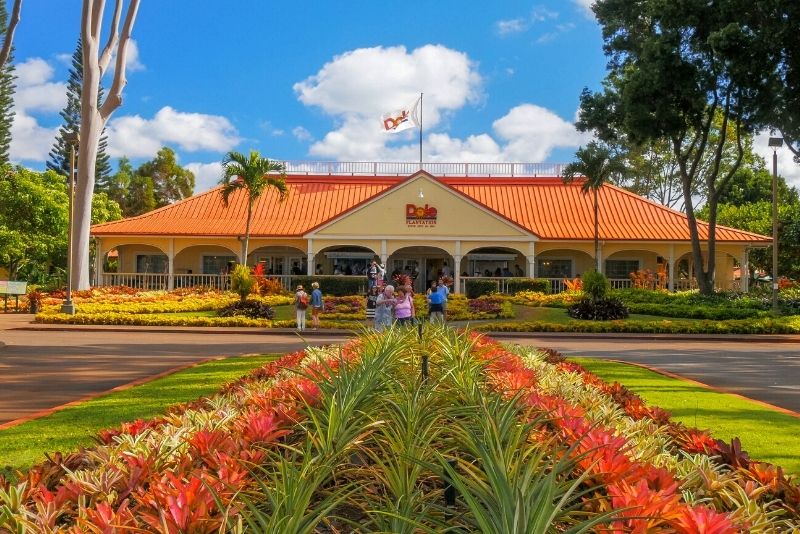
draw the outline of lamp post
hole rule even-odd
[[[777,149],[783,145],[783,138],[779,137],[769,137],[768,146],[773,148],[773,165],[772,188],[772,273],[772,310],[775,314],[779,313],[778,300],[778,291],[779,287],[778,278],[778,198],[777,175]]]
[[[61,306],[61,313],[75,315],[75,306],[71,299],[73,262],[72,246],[73,214],[74,185],[75,175],[75,146],[79,140],[79,134],[76,132],[69,132],[64,135],[64,140],[70,145],[70,175],[68,179],[68,247],[67,270],[67,280],[66,297]]]

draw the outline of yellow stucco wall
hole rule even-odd
[[[458,194],[425,176],[420,176],[410,180],[382,197],[360,208],[314,234],[320,236],[328,235],[355,236],[372,235],[417,237],[444,236],[452,237],[465,236],[493,236],[524,236],[528,234],[512,224],[473,204]],[[406,221],[406,207],[410,204],[422,207],[436,208],[437,214],[435,224],[419,224],[409,225]],[[425,198],[418,198],[421,190]]]

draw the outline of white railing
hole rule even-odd
[[[136,288],[144,290],[167,290],[169,287],[169,274],[139,273],[102,273],[100,283],[101,286],[124,286]]]
[[[230,277],[226,275],[194,274],[175,274],[173,287],[177,288],[205,287],[223,291],[230,288]]]
[[[421,169],[435,176],[492,177],[560,177],[566,164],[560,163],[456,163],[434,162],[420,163],[414,162],[346,162],[299,161],[282,161],[288,174],[323,175],[376,176],[406,176],[414,173]]]
[[[627,278],[628,279],[608,279],[612,289],[623,289],[632,287],[633,283],[631,279]]]

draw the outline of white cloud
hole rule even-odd
[[[595,16],[591,9],[596,0],[573,0],[574,3],[584,10],[585,13],[593,17]]]
[[[789,184],[800,188],[800,164],[795,162],[792,152],[784,146],[777,149],[778,163],[778,174],[786,179]],[[762,156],[765,160],[768,168],[772,173],[773,149],[767,145],[770,136],[768,130],[755,135],[753,142],[753,151]]]
[[[240,142],[237,130],[227,118],[221,116],[178,111],[166,105],[159,110],[152,119],[145,119],[138,115],[122,116],[111,120],[107,127],[109,142],[108,154],[113,157],[126,156],[134,158],[153,156],[164,144],[173,144],[188,152],[207,150],[221,152],[229,151]]]
[[[553,41],[561,35],[570,31],[575,28],[575,23],[566,23],[564,24],[558,24],[554,26],[553,30],[545,33],[538,37],[535,41],[539,44],[541,44]]]
[[[498,35],[503,36],[524,32],[531,28],[535,24],[558,18],[559,14],[558,12],[550,10],[543,6],[535,6],[527,17],[522,17],[497,21],[495,24],[495,29]]]
[[[197,193],[205,191],[218,185],[222,175],[222,165],[218,162],[207,163],[192,162],[183,166],[195,175],[195,187],[194,192]]]
[[[297,140],[304,142],[312,140],[313,138],[312,134],[305,128],[301,126],[298,126],[292,129],[292,133]]]
[[[136,40],[131,38],[129,42],[126,58],[126,73],[146,70],[145,65],[140,61],[138,46]],[[109,75],[114,72],[116,64],[116,54],[117,48],[115,48],[112,55],[108,68],[105,74]]]
[[[36,119],[23,111],[17,110],[11,127],[10,160],[15,161],[27,160],[38,161],[45,161],[54,142],[59,128],[46,128],[39,125]]]
[[[337,120],[339,127],[311,146],[310,154],[325,157],[364,159],[385,156],[388,143],[411,137],[411,132],[397,136],[383,134],[379,117],[383,113],[414,102],[421,91],[425,91],[423,103],[423,120],[426,128],[435,127],[447,115],[480,98],[481,78],[474,63],[463,53],[438,45],[426,45],[409,52],[404,46],[357,49],[335,57],[316,74],[294,85],[300,101],[309,106],[316,106]]]
[[[417,131],[411,130],[398,134],[386,134],[382,132],[379,118],[382,113],[414,101],[416,87],[432,88],[425,92],[423,108],[424,129],[430,133],[447,115],[456,120],[454,113],[468,104],[479,100],[481,79],[474,63],[465,54],[439,46],[428,45],[410,52],[403,47],[359,49],[336,57],[313,76],[295,85],[300,100],[307,105],[316,105],[334,118],[337,126],[308,150],[313,156],[345,161],[415,161],[418,157]],[[424,156],[427,161],[480,162],[518,161],[531,162],[545,161],[555,148],[576,147],[588,141],[589,137],[576,131],[573,125],[550,110],[531,104],[523,104],[513,108],[504,116],[494,122],[492,132],[483,132],[459,138],[444,132],[434,132],[426,135],[424,142]]]
[[[54,113],[60,111],[66,105],[66,84],[51,81],[55,71],[51,65],[41,58],[31,58],[16,65],[17,87],[14,102],[14,118],[11,129],[12,137],[10,148],[10,158],[15,161],[25,160],[44,161],[53,145],[58,128],[48,128],[40,126],[37,119],[34,115],[40,113]]]
[[[517,19],[501,20],[496,22],[495,25],[496,30],[499,35],[504,36],[516,33],[521,33],[528,29],[528,25],[526,20],[521,18],[515,18]]]

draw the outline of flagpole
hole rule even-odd
[[[422,148],[422,102],[423,94],[421,91],[420,95],[419,116],[419,157],[420,169],[422,170],[423,161]]]

